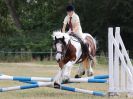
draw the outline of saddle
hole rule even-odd
[[[80,38],[76,35],[73,33],[71,33],[70,36],[72,36],[78,40],[81,45],[82,53],[79,59],[78,59],[76,63],[79,63],[83,61],[84,59],[84,57],[87,57],[85,56],[90,57],[88,58],[92,60],[92,58],[89,52],[88,47],[89,45],[85,43],[80,39],[82,38]]]

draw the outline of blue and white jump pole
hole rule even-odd
[[[0,78],[0,80],[11,80],[20,81],[18,80],[23,81],[39,81],[50,82],[54,80],[52,78],[44,77],[30,77],[20,76],[16,76],[2,75],[1,73]]]
[[[44,82],[46,83],[42,82],[37,82],[39,83],[26,85],[21,86],[17,86],[9,87],[0,88],[0,92],[12,91],[17,90],[21,90],[34,88],[41,87],[51,86],[53,83],[54,82]]]
[[[109,81],[105,78],[108,78],[108,75],[99,75],[97,76],[88,77],[82,78],[70,78],[68,81],[68,83],[106,83]],[[0,78],[0,80],[8,80],[23,81],[38,81],[49,82],[53,81],[53,78],[45,77],[29,77],[15,76],[1,75]]]
[[[32,84],[21,86],[16,86],[10,87],[0,88],[0,92],[12,91],[17,90],[21,90],[34,88],[41,87],[50,87],[54,88],[53,83],[54,82],[37,82],[36,84]],[[93,91],[87,90],[76,88],[66,86],[62,85],[58,88],[55,89],[65,90],[68,91],[81,93],[94,95],[97,96],[105,96],[105,93],[98,91]]]
[[[28,85],[18,86],[8,87],[0,88],[0,92],[3,92],[17,90],[21,90],[34,88],[41,87],[50,87],[54,88],[55,87],[54,85],[53,78],[45,77],[29,77],[15,76],[11,76],[0,74],[0,80],[9,80],[18,81],[26,83],[30,83]],[[95,76],[83,78],[70,78],[68,82],[69,83],[74,83],[78,82],[77,83],[81,82],[84,83],[82,82],[86,83],[84,82],[95,83],[106,83],[109,81],[105,78],[108,78],[108,75],[97,75],[99,76]],[[105,96],[105,93],[98,91],[94,91],[82,89],[70,87],[68,86],[61,85],[55,89],[59,89],[69,91],[82,93],[94,95],[99,96]]]

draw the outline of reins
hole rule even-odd
[[[69,39],[68,44],[64,53],[63,58],[65,58],[65,57],[70,45],[70,41]]]

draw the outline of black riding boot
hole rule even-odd
[[[85,54],[88,54],[89,59],[92,60],[93,59],[89,52],[89,48],[88,50],[89,47],[87,46],[90,46],[84,43],[83,44],[82,48],[84,49]]]

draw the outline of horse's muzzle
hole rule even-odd
[[[57,53],[55,59],[56,57],[56,61],[59,62],[60,61],[62,56],[61,53]]]
[[[60,59],[55,61],[57,61],[59,64],[60,60]]]

